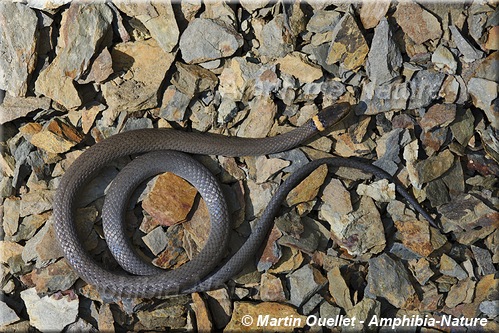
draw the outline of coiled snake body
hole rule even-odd
[[[148,129],[131,131],[115,135],[91,147],[76,159],[61,179],[54,202],[54,217],[57,239],[69,263],[85,281],[98,287],[101,292],[122,297],[150,297],[210,290],[219,287],[240,271],[247,262],[255,256],[271,227],[280,205],[289,191],[321,164],[349,167],[364,170],[380,178],[386,178],[395,183],[398,191],[408,202],[435,227],[433,219],[403,187],[387,173],[377,167],[351,159],[339,158],[329,158],[312,161],[286,179],[273,197],[242,247],[232,256],[219,264],[222,260],[229,230],[228,214],[226,204],[217,183],[210,173],[203,168],[199,168],[196,161],[181,152],[194,154],[236,156],[266,155],[291,149],[344,117],[349,112],[350,104],[342,103],[324,109],[316,116],[300,127],[290,132],[270,138],[255,139],[231,137],[212,134],[176,131],[169,129]],[[207,204],[210,212],[210,233],[205,246],[198,255],[178,269],[166,271],[138,261],[122,225],[126,204],[135,187],[149,177],[165,171],[171,171],[185,178],[195,186]],[[74,221],[77,195],[100,169],[119,157],[150,152],[137,158],[123,169],[108,190],[102,216],[106,240],[112,253],[120,264],[131,273],[109,271],[93,260],[78,239]]]

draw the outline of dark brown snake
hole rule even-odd
[[[405,189],[397,180],[383,170],[368,163],[346,158],[328,158],[312,161],[287,178],[273,197],[242,247],[228,259],[223,258],[230,228],[227,207],[218,183],[210,173],[189,156],[180,152],[193,154],[235,156],[248,156],[265,155],[284,151],[294,148],[324,129],[340,121],[350,110],[350,104],[342,103],[321,110],[315,117],[303,125],[287,133],[272,137],[259,139],[232,137],[213,134],[177,131],[169,129],[145,129],[120,133],[102,141],[89,148],[74,161],[62,178],[54,202],[54,218],[57,237],[65,256],[71,265],[85,281],[96,286],[104,294],[123,297],[148,297],[205,291],[219,287],[239,272],[250,259],[255,259],[259,249],[266,238],[281,204],[289,192],[293,188],[321,164],[337,167],[349,167],[369,172],[379,178],[385,178],[396,184],[397,191],[436,228],[434,220]],[[123,222],[128,200],[136,187],[150,177],[166,171],[174,172],[185,178],[195,186],[207,204],[210,214],[210,233],[205,245],[198,255],[178,269],[166,271],[140,261],[125,233]],[[106,242],[119,264],[130,273],[107,270],[87,253],[77,235],[74,218],[78,193],[102,168],[119,157],[147,153],[135,159],[122,170],[108,190],[102,214]]]

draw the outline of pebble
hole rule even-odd
[[[165,233],[162,227],[159,226],[154,229],[146,235],[142,237],[142,239],[146,245],[151,251],[154,255],[158,255],[162,250],[164,250],[166,246],[168,241]]]
[[[21,297],[25,304],[30,320],[30,324],[42,332],[62,331],[66,326],[72,323],[76,320],[78,313],[79,299],[74,295],[59,295],[39,297],[34,288],[30,288],[21,292]]]
[[[379,256],[369,260],[369,269],[367,277],[366,295],[372,295],[371,298],[378,296],[386,299],[389,303],[398,308],[409,309],[413,308],[414,303],[417,299],[417,294],[409,278],[409,274],[402,263],[393,259],[384,253]]]
[[[182,54],[182,58],[189,64],[196,63],[200,63],[230,56],[236,52],[238,48],[242,46],[243,42],[242,36],[236,32],[234,28],[225,24],[211,19],[197,18],[190,22],[186,29],[181,35],[179,43],[179,47]],[[206,34],[207,30],[211,33]]]

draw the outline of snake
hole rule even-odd
[[[438,228],[434,219],[405,188],[399,181],[383,170],[365,161],[341,157],[330,157],[313,160],[290,175],[279,187],[261,215],[253,226],[250,234],[241,247],[227,258],[226,253],[230,224],[229,212],[218,182],[213,175],[190,155],[220,155],[232,157],[270,155],[297,147],[345,118],[352,108],[349,103],[341,102],[324,108],[302,125],[286,133],[264,138],[250,138],[163,128],[138,129],[115,134],[89,147],[70,165],[62,176],[54,198],[53,215],[56,238],[69,264],[85,282],[95,286],[101,294],[119,297],[153,297],[201,292],[219,288],[241,271],[250,260],[254,260],[267,237],[282,204],[289,192],[319,166],[325,164],[332,167],[344,167],[358,169],[395,183],[397,192],[434,227]],[[177,269],[165,270],[144,261],[133,247],[130,238],[126,236],[124,222],[127,204],[137,186],[153,176],[166,171],[172,172],[184,178],[196,188],[207,205],[210,218],[210,231],[204,246],[197,255]],[[105,241],[122,270],[110,269],[104,264],[96,261],[85,249],[83,243],[79,238],[75,220],[78,196],[89,182],[106,166],[122,156],[138,156],[120,171],[107,190],[104,205],[101,214]]]

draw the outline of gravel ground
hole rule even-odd
[[[498,254],[499,201],[498,196],[499,153],[498,128],[499,18],[496,1],[455,2],[449,3],[371,1],[350,3],[342,1],[274,2],[264,0],[233,3],[191,1],[181,2],[118,1],[84,3],[67,0],[0,2],[0,86],[2,238],[0,245],[1,273],[0,332],[33,332],[280,331],[340,332],[369,331],[452,332],[499,331]],[[220,181],[233,219],[229,250],[238,250],[281,182],[308,161],[327,156],[363,157],[398,178],[442,227],[433,228],[395,193],[393,184],[356,170],[318,168],[289,194],[261,253],[220,290],[172,297],[122,299],[101,294],[95,286],[86,284],[68,264],[56,242],[51,205],[62,174],[86,148],[117,133],[142,128],[167,128],[244,137],[277,136],[305,123],[323,107],[346,101],[356,107],[342,122],[301,147],[278,154],[250,157],[196,156]],[[205,203],[189,183],[169,173],[154,178],[139,189],[127,212],[128,234],[139,250],[160,268],[176,268],[197,254],[207,238],[209,223]],[[81,196],[76,214],[83,244],[96,259],[111,270],[118,269],[105,244],[100,217],[106,188],[131,157],[125,157],[104,168]]]

